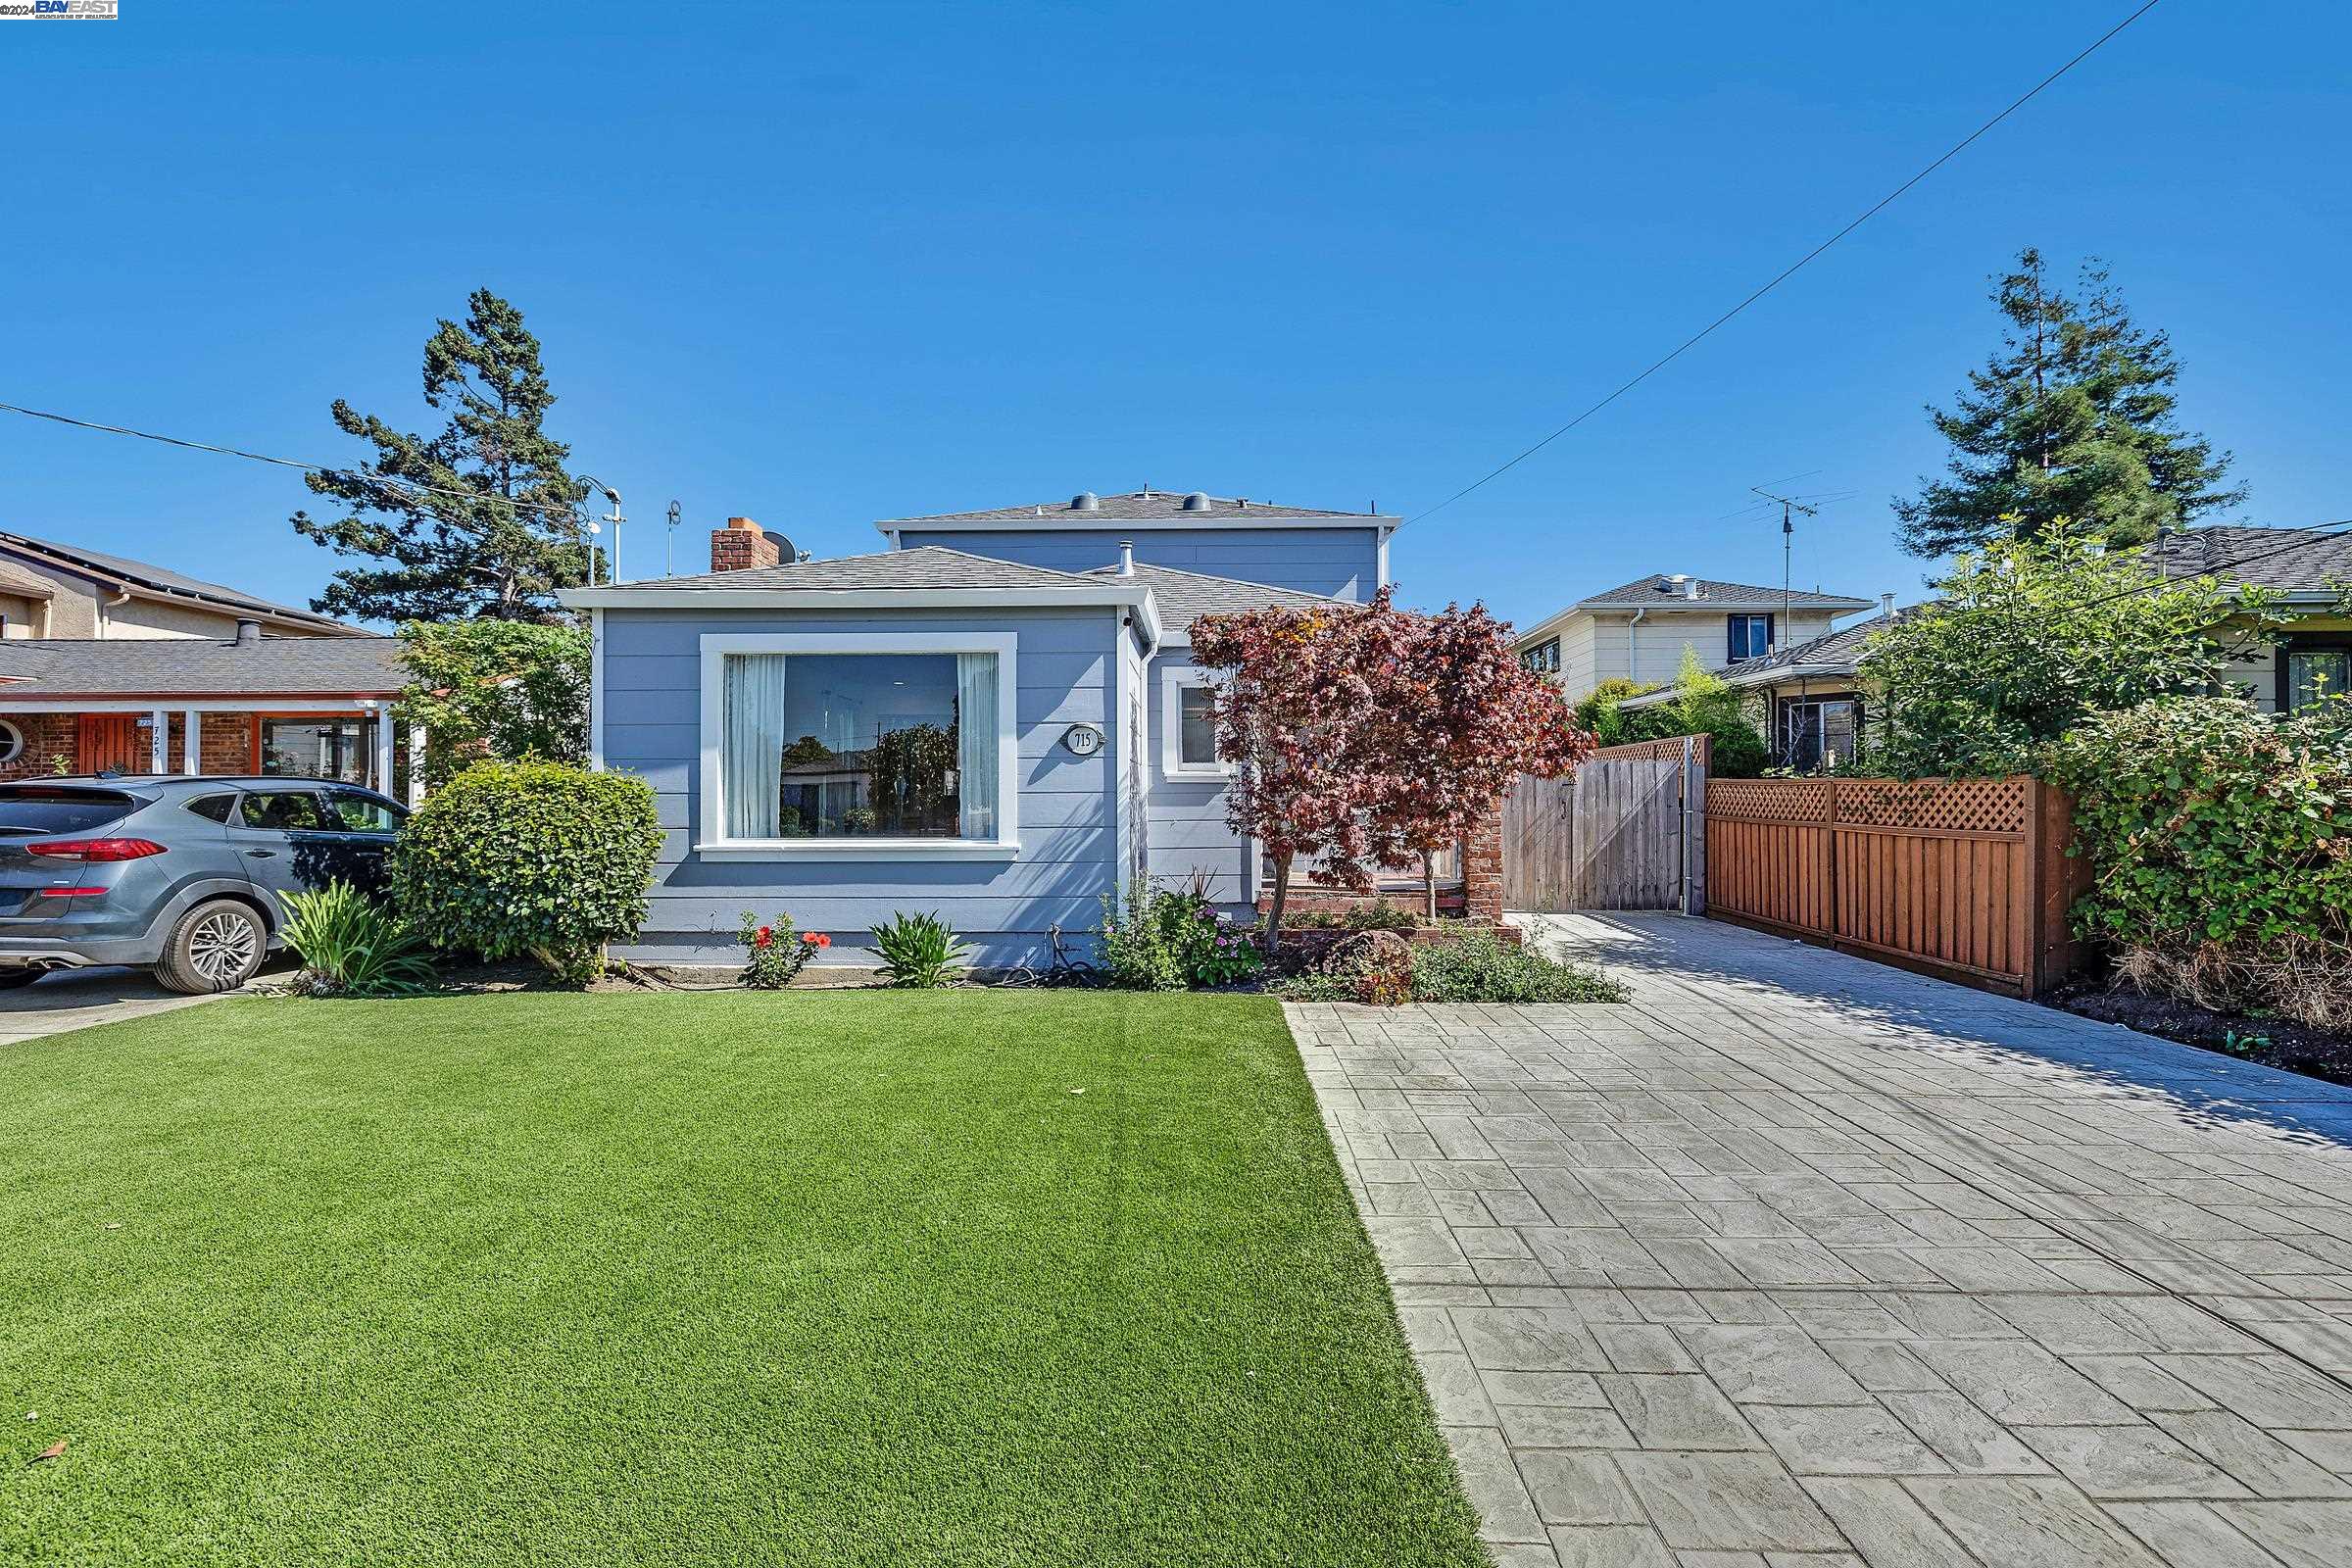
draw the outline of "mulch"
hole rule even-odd
[[[2038,1000],[2078,1015],[2125,1026],[2172,1041],[2340,1084],[2352,1085],[2352,1037],[2277,1018],[2220,1012],[2178,1000],[2114,986],[2102,976],[2078,978]]]

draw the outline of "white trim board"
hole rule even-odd
[[[392,698],[266,698],[232,699],[134,698],[79,699],[62,695],[48,698],[35,697],[0,699],[0,713],[70,712],[182,712],[332,713],[351,712],[368,716],[391,706]]]
[[[698,819],[707,835],[692,846],[695,855],[712,859],[813,860],[1014,858],[1019,853],[1017,808],[1019,797],[1017,632],[972,631],[968,632],[813,633],[710,632],[700,636],[700,735]],[[998,836],[996,840],[826,839],[730,840],[720,837],[724,821],[721,752],[723,732],[723,661],[728,654],[940,654],[988,653],[997,656],[999,766]]]
[[[1234,765],[1221,760],[1209,764],[1188,763],[1182,758],[1181,729],[1181,690],[1214,685],[1212,672],[1190,665],[1172,665],[1162,668],[1159,693],[1162,739],[1160,765],[1163,777],[1170,782],[1223,782],[1234,775]]]
[[[910,532],[1023,532],[1224,531],[1243,528],[1378,530],[1384,538],[1403,525],[1398,517],[1371,514],[1310,516],[1284,515],[1270,510],[1261,516],[1244,512],[1201,513],[1195,515],[1145,519],[1107,517],[1099,513],[1072,512],[1065,508],[1001,518],[901,519],[879,520],[873,525],[888,539]]]

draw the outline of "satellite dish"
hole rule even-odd
[[[762,530],[763,537],[776,548],[778,563],[784,564],[796,564],[800,558],[795,546],[789,538],[773,530]]]

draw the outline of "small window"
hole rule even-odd
[[[1770,651],[1773,638],[1773,615],[1767,614],[1733,614],[1728,617],[1728,660],[1733,662],[1763,656]]]
[[[317,796],[309,791],[253,792],[243,797],[240,816],[241,824],[249,828],[282,831],[318,830],[325,826]]]
[[[2352,650],[2296,650],[2286,654],[2287,708],[2290,712],[2352,690]]]
[[[347,832],[388,834],[397,832],[406,813],[387,802],[372,795],[351,790],[337,790],[328,792],[327,808],[334,825]]]
[[[0,764],[15,762],[22,755],[25,747],[22,731],[12,722],[0,718]]]
[[[1187,685],[1179,688],[1179,762],[1186,766],[1213,767],[1219,763],[1213,718],[1212,695],[1206,686]]]
[[[1554,638],[1521,651],[1520,659],[1523,665],[1533,671],[1547,674],[1557,673],[1560,668],[1561,648],[1559,640]]]
[[[198,797],[187,802],[184,808],[202,817],[224,824],[229,820],[236,799],[232,794],[217,794]]]

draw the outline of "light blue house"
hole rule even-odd
[[[1102,898],[1149,879],[1181,884],[1202,877],[1218,902],[1243,914],[1257,898],[1258,855],[1225,824],[1226,766],[1217,760],[1188,640],[1197,616],[1267,605],[1365,601],[1384,580],[1393,517],[1152,491],[882,522],[882,554],[782,564],[775,541],[740,517],[713,535],[710,574],[564,591],[564,603],[590,612],[595,641],[591,748],[596,765],[639,774],[656,790],[664,837],[645,927],[623,956],[656,962],[734,962],[736,930],[746,907],[834,935],[833,963],[870,962],[870,928],[897,910],[937,911],[963,934],[985,966],[1043,958],[1052,926],[1076,936],[1098,923]]]

